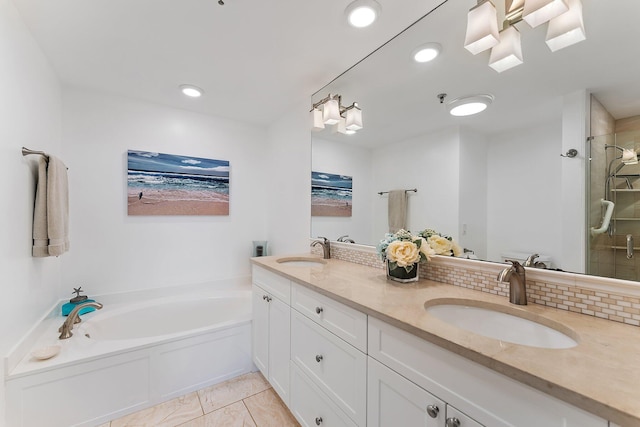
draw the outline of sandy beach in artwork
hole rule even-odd
[[[347,202],[344,200],[324,198],[312,197],[311,214],[313,216],[333,216],[348,217],[352,216],[352,204]]]
[[[211,191],[166,190],[161,191],[132,187],[128,187],[128,215],[229,215],[229,195]]]

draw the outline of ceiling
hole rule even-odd
[[[23,19],[55,70],[64,85],[112,93],[260,125],[270,124],[291,108],[306,100],[317,90],[437,5],[443,0],[378,0],[382,7],[381,18],[372,26],[365,29],[350,28],[346,23],[344,10],[351,0],[314,1],[302,0],[259,1],[255,0],[226,0],[222,7],[215,0],[13,0]],[[206,95],[199,99],[187,99],[178,90],[179,84],[193,84],[204,89]]]
[[[582,0],[587,40],[552,53],[545,44],[546,24],[534,29],[524,22],[516,24],[521,34],[524,59],[523,64],[499,74],[488,66],[489,51],[474,56],[463,48],[466,25],[466,12],[475,4],[475,0],[450,0],[317,94],[313,100],[326,96],[329,92],[342,94],[344,106],[357,100],[363,111],[364,128],[353,135],[332,134],[328,129],[315,134],[313,138],[335,140],[371,148],[457,125],[486,134],[514,131],[562,116],[563,96],[579,90],[586,90],[592,93],[617,120],[640,114],[640,27],[636,22],[640,12],[640,0],[616,0],[614,8],[609,1]],[[448,93],[447,99],[489,92],[496,97],[489,110],[475,116],[451,117],[436,96],[440,93]],[[431,63],[417,64],[411,60],[411,51],[424,42],[439,42],[442,46],[442,54]],[[499,10],[501,1],[494,1]]]

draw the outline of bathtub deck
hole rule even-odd
[[[267,427],[271,426],[286,427],[300,426],[278,397],[269,384],[259,372],[254,372],[237,377],[220,384],[214,385],[141,411],[126,416],[101,425],[100,427],[139,427],[143,426],[156,427],[199,427],[226,426]]]

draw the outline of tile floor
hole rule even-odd
[[[293,427],[300,426],[269,384],[259,372],[243,375],[213,386],[180,397],[112,421],[99,427],[259,427]]]

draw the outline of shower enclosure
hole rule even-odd
[[[629,280],[640,281],[640,166],[637,159],[636,151],[640,146],[640,131],[628,131],[590,138],[589,142],[590,158],[588,174],[589,179],[588,224],[590,228],[588,257],[587,262],[588,274]]]

